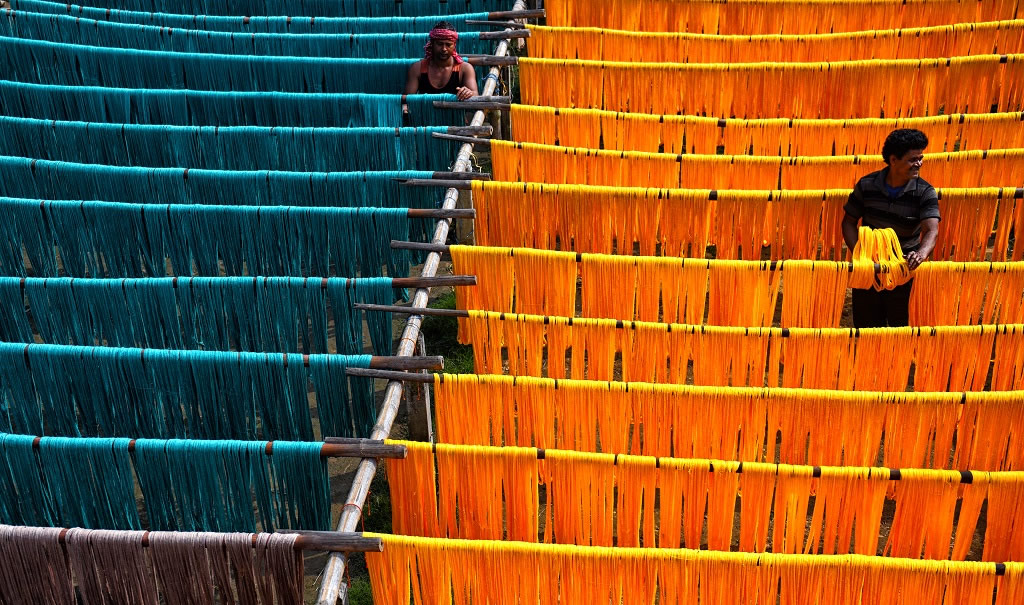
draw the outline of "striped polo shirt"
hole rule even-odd
[[[885,181],[888,168],[866,175],[859,180],[844,207],[846,214],[854,219],[861,219],[863,225],[873,229],[892,228],[898,236],[904,254],[915,250],[920,246],[921,221],[930,218],[940,219],[937,191],[930,184],[920,178],[912,178],[897,196],[891,197],[888,192]]]

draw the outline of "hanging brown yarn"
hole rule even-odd
[[[300,605],[303,601],[303,554],[295,548],[296,534],[256,534],[240,533],[184,532],[157,532],[47,528],[0,525],[0,603],[73,603],[76,585],[82,602],[87,605],[111,603],[149,605],[156,603],[241,603],[259,605]]]

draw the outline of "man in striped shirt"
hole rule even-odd
[[[883,145],[882,155],[887,167],[867,175],[859,180],[844,207],[845,216],[842,222],[843,235],[848,248],[852,250],[858,241],[858,222],[873,229],[892,228],[898,237],[909,268],[913,270],[928,259],[936,242],[940,217],[937,193],[933,187],[919,176],[928,139],[922,131],[911,129],[898,129],[889,134]],[[852,289],[853,325],[859,328],[904,326],[908,324],[909,299],[913,280],[891,290]]]

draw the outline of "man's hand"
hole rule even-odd
[[[909,269],[914,270],[923,263],[928,260],[927,256],[923,255],[918,251],[912,251],[907,254],[906,258],[907,264]]]
[[[464,87],[458,87],[456,90],[456,96],[459,101],[464,101],[476,95],[474,92],[468,88]]]

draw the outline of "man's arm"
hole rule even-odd
[[[851,255],[857,243],[859,238],[859,218],[856,218],[846,213],[841,224],[843,238]]]
[[[474,67],[466,61],[461,66],[459,70],[463,72],[462,79],[463,86],[457,88],[456,93],[458,100],[462,101],[479,94],[476,76]]]
[[[416,61],[411,65],[407,71],[407,78],[404,91],[405,94],[415,94],[419,93],[420,61]]]
[[[935,245],[938,236],[939,218],[927,218],[922,221],[921,246],[916,250],[908,253],[907,258],[908,267],[912,270],[915,269],[928,259]]]
[[[847,202],[843,207],[845,214],[841,224],[841,228],[844,240],[851,255],[859,239],[859,222],[864,213],[864,208],[863,197],[860,190],[860,183],[858,182],[849,196]]]
[[[418,61],[412,64],[407,71],[407,79],[404,90],[404,94],[418,94],[419,88],[420,62]],[[403,115],[408,116],[409,112],[408,104],[403,102],[402,107]]]

